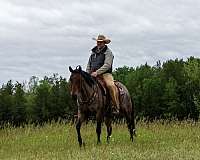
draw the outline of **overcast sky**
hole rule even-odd
[[[114,68],[121,67],[125,65],[135,67],[147,63],[154,66],[159,59],[163,62],[170,59],[181,58],[186,59],[191,56],[200,57],[200,0],[103,0],[99,1],[89,0],[0,0],[0,84],[5,83],[10,79],[21,82],[26,81],[33,75],[41,78],[57,73],[62,76],[68,78],[69,76],[68,66],[76,67],[77,65],[81,65],[85,68],[90,54],[90,50],[96,43],[91,39],[99,34],[104,34],[113,41],[109,45],[115,55],[114,64]]]

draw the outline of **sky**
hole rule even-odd
[[[125,66],[136,67],[146,63],[152,66],[159,60],[162,62],[175,58],[187,60],[191,56],[200,57],[200,0],[108,0],[95,1],[93,0],[14,0],[0,0],[0,84],[4,84],[9,80],[24,82],[29,81],[32,75],[41,78],[45,76],[51,76],[56,73],[68,79],[70,74],[68,67],[70,66],[75,67],[80,64],[85,70],[91,50],[97,43],[91,39],[96,37],[100,34],[105,34],[112,42],[108,45],[114,54],[114,69]]]

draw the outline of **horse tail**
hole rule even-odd
[[[135,105],[133,100],[131,96],[132,111],[131,114],[131,122],[134,136],[136,136],[136,130],[135,117]]]

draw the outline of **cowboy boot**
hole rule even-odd
[[[111,94],[112,104],[112,113],[115,114],[119,114],[120,109],[119,104],[119,100],[116,93],[117,92]]]

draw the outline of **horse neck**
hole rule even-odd
[[[84,80],[82,83],[82,97],[83,99],[87,99],[92,96],[92,95],[94,92],[94,86],[92,86],[92,87],[88,85]]]

